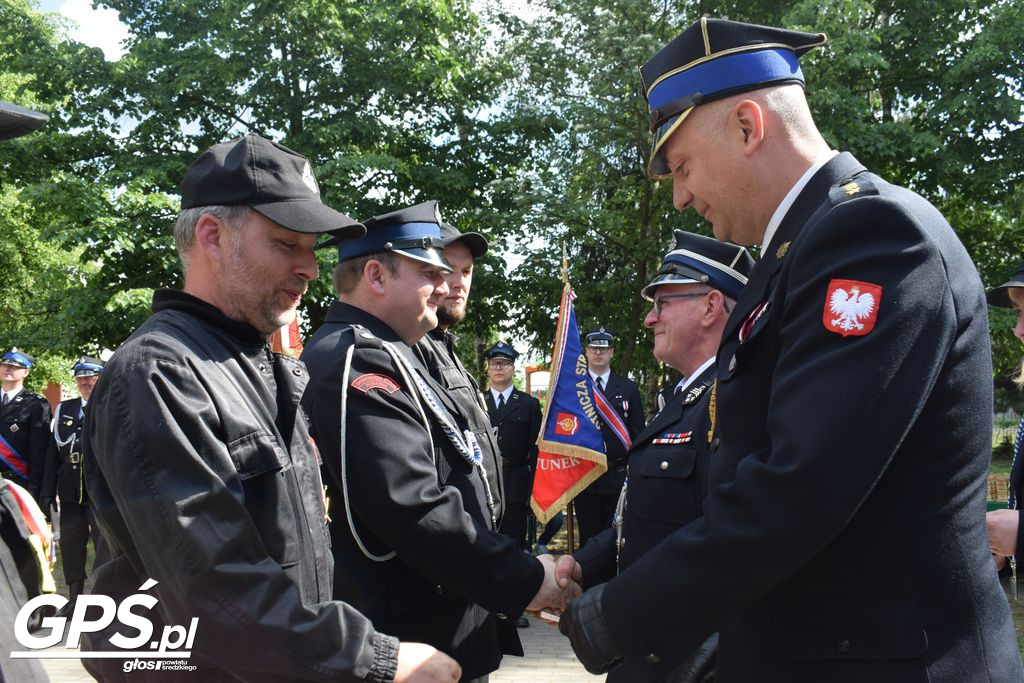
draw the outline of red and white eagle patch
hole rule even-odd
[[[850,280],[832,279],[826,293],[822,320],[826,330],[845,336],[864,336],[871,332],[875,325],[883,287],[874,284]]]
[[[351,386],[356,389],[366,393],[374,389],[381,389],[385,391],[390,395],[399,389],[400,385],[391,378],[377,373],[370,373],[362,375],[351,382]]]

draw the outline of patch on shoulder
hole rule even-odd
[[[351,386],[356,389],[366,393],[374,389],[382,389],[390,395],[400,389],[400,385],[393,379],[384,375],[376,373],[371,373],[362,375],[351,382]]]
[[[703,393],[707,388],[708,384],[700,384],[690,389],[686,395],[683,402],[684,405],[688,405],[694,403]]]

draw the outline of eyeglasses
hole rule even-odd
[[[654,298],[653,308],[655,313],[659,318],[662,313],[665,303],[671,300],[706,296],[707,294],[714,290],[704,290],[706,291],[685,293],[660,295]]]
[[[512,367],[513,363],[509,361],[500,361],[492,360],[487,363],[488,367],[495,369],[504,369]]]

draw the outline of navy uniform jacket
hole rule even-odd
[[[532,490],[532,473],[535,469],[538,455],[537,439],[539,435],[541,419],[540,401],[518,389],[514,388],[500,411],[495,404],[493,393],[488,389],[485,400],[490,421],[497,432],[497,440],[506,473],[506,488],[509,501],[528,505]]]
[[[672,393],[667,404],[635,439],[628,458],[627,497],[622,530],[622,547],[618,554],[616,548],[616,529],[612,526],[592,537],[574,557],[581,565],[586,588],[608,581],[620,570],[624,570],[672,533],[701,515],[707,475],[708,445],[708,402],[716,372],[712,364],[684,392]],[[644,673],[625,662],[609,672],[608,683],[642,680]]]
[[[28,467],[27,476],[21,473],[19,467],[12,462],[0,461],[0,475],[22,485],[38,502],[44,481],[46,454],[50,437],[50,427],[51,411],[48,403],[42,396],[29,392],[23,388],[4,408],[0,409],[0,436]]]
[[[512,620],[520,614],[539,589],[544,575],[540,563],[520,551],[516,542],[494,530],[481,477],[455,448],[424,405],[431,430],[427,430],[408,379],[382,345],[391,342],[435,395],[442,410],[460,432],[466,428],[447,392],[432,379],[411,350],[383,321],[351,305],[336,301],[301,355],[312,375],[302,403],[311,417],[312,433],[324,461],[335,566],[334,593],[371,619],[376,627],[404,641],[427,642],[457,659],[466,678],[480,677],[497,668],[503,653],[523,654]],[[348,383],[342,383],[346,353],[355,344]],[[342,389],[347,392],[344,424],[339,426]],[[340,445],[341,426],[347,435],[344,451]]]
[[[54,420],[46,460],[46,473],[41,495],[41,499],[52,498],[58,494],[62,503],[86,504],[88,497],[85,489],[81,463],[82,451],[82,430],[84,422],[81,415],[82,409],[82,398],[78,397],[61,402],[54,414]],[[58,439],[66,445],[58,445]]]
[[[478,441],[486,464],[486,469],[494,499],[496,518],[501,521],[505,496],[505,483],[501,475],[501,458],[499,449],[477,381],[465,370],[454,349],[456,338],[451,332],[435,328],[413,347],[414,352],[435,381],[447,390],[451,396],[458,414],[470,427]]]
[[[942,216],[922,198],[870,174],[849,154],[841,154],[818,171],[797,198],[754,271],[727,324],[717,362],[719,375],[714,405],[717,444],[703,517],[677,532],[607,585],[602,602],[613,638],[630,664],[656,678],[716,629],[721,629],[717,680],[723,682],[944,682],[1024,680],[1006,599],[995,577],[985,526],[985,497],[991,440],[988,428],[992,412],[991,358],[983,287],[964,248]],[[881,291],[873,307],[850,320],[829,306],[839,280],[854,281],[862,291]],[[844,336],[825,328],[837,320],[858,333]]]
[[[624,422],[632,440],[644,429],[646,423],[639,390],[635,382],[627,378],[610,372],[604,391],[605,396]],[[625,478],[627,451],[618,438],[602,420],[602,428],[609,471],[599,477],[585,489],[584,494],[618,495]]]

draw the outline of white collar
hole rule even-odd
[[[609,367],[602,375],[598,375],[588,370],[589,373],[594,381],[596,382],[598,378],[602,379],[602,382],[605,387],[607,387],[611,372]]]
[[[768,248],[775,233],[797,197],[816,172],[840,152],[832,149],[828,156],[824,157],[810,167],[793,186],[776,209],[771,218],[764,234],[761,249],[762,256]]]
[[[510,385],[503,391],[498,391],[491,387],[490,390],[492,393],[493,398],[496,404],[499,402],[499,397],[504,397],[506,402],[508,401],[514,388],[514,385]]]
[[[683,378],[677,386],[676,392],[681,392],[686,390],[707,368],[713,364],[715,360],[715,356],[713,356],[708,359],[692,373],[688,376]]]
[[[10,392],[0,392],[8,397],[8,401],[13,401],[14,398],[22,391],[24,387],[22,386]]]

